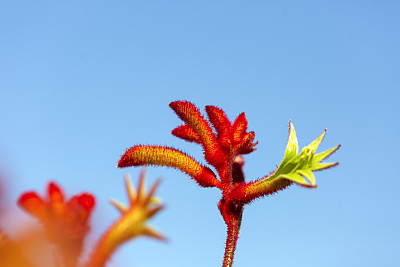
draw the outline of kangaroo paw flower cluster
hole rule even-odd
[[[129,148],[122,156],[118,163],[118,167],[141,166],[153,165],[173,167],[187,174],[202,187],[215,187],[222,191],[222,196],[218,206],[222,216],[227,226],[228,232],[223,266],[231,266],[238,237],[243,209],[245,205],[256,199],[284,189],[293,183],[310,188],[317,187],[313,172],[336,166],[339,163],[325,163],[321,162],[337,150],[340,145],[320,153],[315,153],[325,135],[325,131],[308,146],[303,148],[298,154],[298,144],[293,124],[289,122],[289,141],[282,162],[274,172],[254,181],[246,182],[242,169],[244,162],[243,156],[252,153],[256,148],[255,133],[247,129],[248,124],[245,114],[241,113],[232,123],[223,110],[215,106],[206,106],[205,110],[209,119],[207,121],[195,105],[187,101],[176,101],[169,104],[172,109],[184,123],[173,130],[172,134],[186,141],[200,144],[203,149],[205,161],[211,166],[205,166],[198,162],[194,158],[179,150],[171,147],[150,145],[139,145]],[[211,168],[215,169],[216,173]]]

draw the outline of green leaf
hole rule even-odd
[[[298,144],[296,134],[293,125],[290,120],[289,125],[289,135],[288,142],[285,153],[284,160],[285,161],[287,161],[297,156],[298,150]]]
[[[339,163],[336,162],[332,163],[321,163],[321,161],[325,159],[337,150],[340,146],[340,145],[320,153],[314,154],[325,136],[326,130],[324,130],[322,134],[310,144],[302,149],[302,150],[298,156],[298,143],[293,125],[290,121],[289,126],[289,138],[284,157],[274,174],[259,181],[259,183],[267,182],[278,179],[286,179],[306,187],[316,187],[316,181],[313,172],[335,166]]]

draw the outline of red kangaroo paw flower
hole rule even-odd
[[[201,114],[197,107],[191,103],[186,101],[176,101],[171,103],[170,102],[170,106],[182,120],[192,127],[195,132],[200,136],[200,139],[204,149],[205,158],[211,165],[216,166],[221,166],[226,158],[216,140],[216,138],[210,126]]]
[[[216,130],[217,134],[217,139],[220,146],[226,150],[230,151],[229,150],[232,145],[232,127],[231,123],[223,110],[217,107],[213,106],[206,106],[206,111],[208,115],[210,121]]]
[[[220,183],[211,169],[202,165],[186,154],[178,150],[171,148],[159,146],[149,146],[139,145],[128,149],[124,155],[121,158],[118,164],[118,168],[133,166],[139,166],[154,165],[174,167],[186,173],[190,176],[202,187],[220,187]]]
[[[218,173],[219,180],[209,168],[200,164],[184,153],[172,148],[153,146],[136,146],[127,150],[118,163],[118,167],[123,167],[145,165],[157,165],[174,167],[188,174],[202,186],[213,186],[219,188],[222,192],[222,197],[218,205],[221,214],[228,228],[228,233],[224,258],[223,267],[231,267],[238,238],[244,206],[255,199],[280,191],[295,183],[305,187],[317,187],[313,172],[335,166],[337,163],[324,163],[320,162],[337,150],[340,146],[335,147],[320,153],[315,153],[325,134],[325,131],[313,142],[298,153],[298,145],[293,125],[289,123],[289,140],[283,160],[276,170],[271,174],[252,182],[245,182],[243,171],[244,160],[241,155],[253,152],[258,142],[254,142],[256,133],[247,131],[248,123],[245,114],[241,113],[232,124],[222,109],[214,106],[205,106],[209,121],[206,121],[196,106],[188,101],[175,101],[169,105],[186,124],[173,129],[172,134],[187,141],[199,143],[203,146],[205,159],[210,164],[215,167]],[[216,137],[211,126],[216,130]]]

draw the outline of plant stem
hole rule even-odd
[[[126,212],[123,215],[117,222],[112,225],[97,243],[95,248],[91,255],[89,261],[83,266],[88,267],[100,267],[105,266],[107,261],[116,250],[117,248],[130,239],[134,238],[142,234],[144,223],[146,219],[144,212],[139,209],[131,209]]]
[[[241,213],[240,216],[233,218],[227,224],[227,235],[225,251],[223,263],[222,267],[231,267],[233,263],[233,260],[236,247],[238,238],[239,236],[241,220]]]

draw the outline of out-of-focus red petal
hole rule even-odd
[[[92,195],[87,193],[82,193],[84,194],[73,196],[66,204],[67,210],[65,215],[71,222],[74,221],[79,224],[85,224],[89,218],[91,214],[91,212],[95,204],[95,199]]]
[[[61,189],[58,185],[53,182],[50,182],[48,186],[48,199],[49,203],[48,203],[50,210],[51,213],[56,216],[60,216],[64,211],[64,195]]]
[[[95,200],[94,196],[88,193],[84,193],[78,196],[77,197],[77,201],[80,206],[81,206],[89,213],[91,212],[95,204]]]
[[[18,205],[27,212],[39,218],[40,219],[44,219],[46,215],[46,205],[42,198],[36,193],[34,192],[27,192],[23,194],[22,194],[18,200]]]
[[[64,195],[61,189],[58,185],[53,182],[50,182],[48,186],[48,196],[50,203],[64,202]]]

